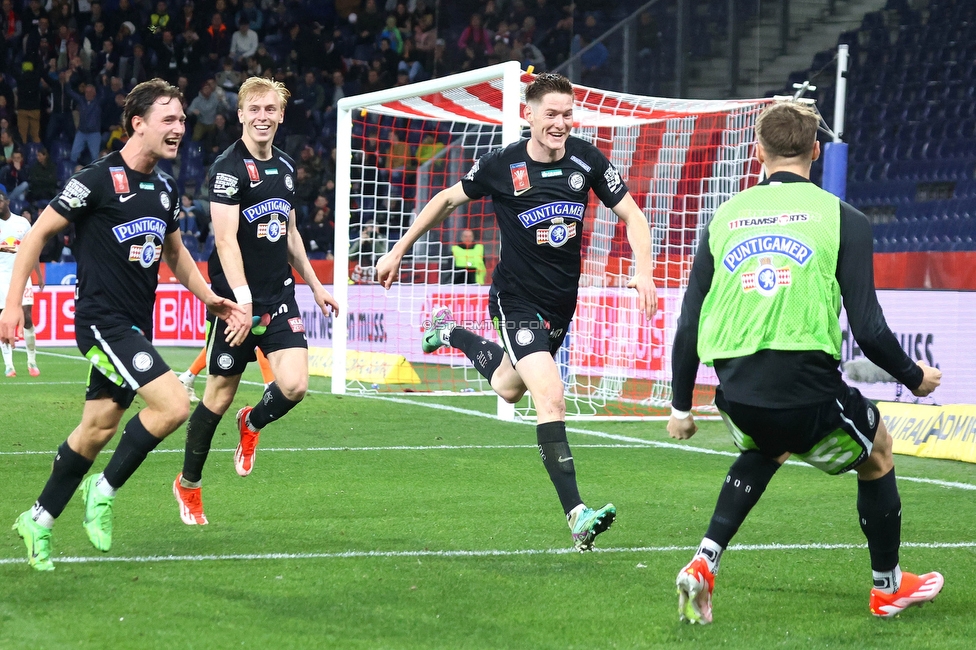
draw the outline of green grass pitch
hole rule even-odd
[[[152,454],[116,499],[114,546],[106,555],[92,549],[82,528],[80,495],[73,499],[53,530],[55,572],[40,574],[27,567],[23,543],[8,526],[35,500],[49,473],[54,451],[80,419],[87,367],[74,349],[43,351],[40,378],[0,379],[0,474],[3,488],[0,543],[0,648],[562,648],[971,648],[976,637],[976,467],[960,463],[896,457],[904,513],[902,567],[912,572],[942,571],[947,585],[936,602],[891,620],[877,620],[868,613],[869,559],[856,518],[854,475],[830,478],[800,464],[783,467],[725,555],[716,584],[713,626],[693,627],[678,623],[674,578],[703,534],[734,450],[721,423],[707,422],[689,443],[670,444],[663,423],[583,422],[569,425],[581,492],[592,507],[613,501],[619,512],[615,527],[597,539],[597,553],[572,553],[570,534],[535,447],[533,426],[493,421],[494,398],[405,395],[331,396],[326,379],[312,378],[310,395],[290,415],[264,430],[252,475],[240,479],[233,469],[235,409],[259,399],[260,384],[245,384],[219,428],[204,476],[204,503],[210,526],[188,528],[180,520],[170,485],[181,467],[185,429],[179,429]],[[185,369],[197,350],[162,349],[174,369]],[[101,471],[108,459],[104,452],[92,470]],[[24,355],[18,350],[14,361],[24,370]],[[244,380],[259,381],[256,366]]]

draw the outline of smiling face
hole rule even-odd
[[[273,90],[251,94],[246,97],[238,110],[238,115],[243,128],[243,138],[248,145],[253,144],[260,146],[267,146],[273,141],[278,125],[284,120],[284,104],[278,93]]]
[[[544,160],[555,160],[561,158],[573,125],[573,95],[557,92],[550,92],[537,99],[526,103],[525,118],[530,127],[530,154],[540,154]]]
[[[176,98],[164,96],[157,99],[143,117],[135,116],[132,120],[132,125],[136,133],[141,135],[145,153],[157,158],[171,160],[176,158],[179,146],[185,131],[185,121],[186,117],[181,102]]]

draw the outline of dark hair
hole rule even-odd
[[[819,116],[813,107],[799,102],[781,102],[770,105],[762,111],[757,120],[755,129],[758,140],[765,150],[768,156],[786,158],[810,156],[813,150],[819,125]]]
[[[132,124],[132,118],[138,116],[144,118],[158,99],[165,97],[178,100],[182,105],[184,101],[182,93],[178,88],[159,78],[155,78],[138,84],[126,97],[123,113],[123,119],[126,133],[131,137],[135,133]]]
[[[553,93],[567,94],[574,97],[574,92],[572,84],[566,77],[556,73],[541,73],[532,82],[527,85],[525,92],[525,99],[526,103],[535,102],[541,100],[545,95]]]

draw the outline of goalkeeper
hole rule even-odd
[[[692,561],[677,576],[680,619],[703,624],[712,621],[711,596],[722,553],[781,465],[791,454],[831,475],[857,471],[857,515],[867,540],[873,577],[869,608],[875,616],[891,617],[910,606],[934,599],[944,582],[936,572],[918,576],[901,570],[899,564],[901,509],[892,456],[892,442],[876,406],[843,382],[839,368],[841,335],[838,318],[842,298],[853,335],[867,357],[909,387],[916,396],[927,396],[940,384],[941,371],[909,359],[885,322],[873,285],[872,229],[865,215],[809,182],[811,165],[820,155],[817,113],[810,106],[790,102],[771,105],[757,119],[758,157],[769,175],[766,181],[733,197],[719,208],[700,242],[680,314],[673,349],[673,403],[668,428],[671,438],[688,439],[697,431],[690,410],[699,360],[714,367],[720,381],[714,400],[741,453],[724,480],[708,531]]]
[[[563,385],[553,356],[562,343],[575,311],[580,273],[583,221],[590,189],[625,223],[636,261],[636,274],[628,285],[638,291],[640,309],[648,319],[656,312],[657,298],[653,283],[649,228],[646,219],[614,167],[596,147],[570,135],[573,124],[573,86],[565,77],[549,73],[540,75],[526,87],[524,116],[530,127],[530,137],[484,155],[460,182],[438,193],[419,214],[407,232],[377,264],[377,280],[388,289],[396,277],[403,257],[421,236],[445,220],[457,207],[488,195],[492,198],[504,253],[494,270],[488,308],[505,349],[483,338],[481,333],[456,326],[449,309],[435,309],[422,343],[426,353],[447,345],[461,350],[503,399],[515,404],[528,389],[537,405],[537,438],[541,457],[566,515],[577,551],[591,550],[594,538],[608,528],[616,516],[612,503],[595,510],[585,506],[578,492],[574,465],[566,435]]]

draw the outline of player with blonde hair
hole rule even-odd
[[[244,308],[248,319],[262,314],[262,322],[255,328],[237,332],[226,341],[224,324],[208,316],[207,349],[208,378],[204,395],[188,421],[183,469],[171,486],[185,525],[207,525],[202,502],[202,473],[218,423],[234,399],[246,364],[255,360],[255,346],[267,355],[275,380],[268,385],[256,406],[240,408],[236,417],[240,440],[234,455],[235,468],[240,477],[251,474],[261,429],[288,413],[304,398],[308,384],[308,346],[304,325],[295,296],[293,268],[310,287],[316,304],[324,314],[338,314],[339,305],[314,274],[297,229],[294,210],[296,162],[272,144],[290,94],[282,83],[253,76],[240,85],[238,115],[243,128],[242,137],[219,156],[209,170],[211,211],[215,248],[209,259],[209,274],[216,294],[234,299]]]

